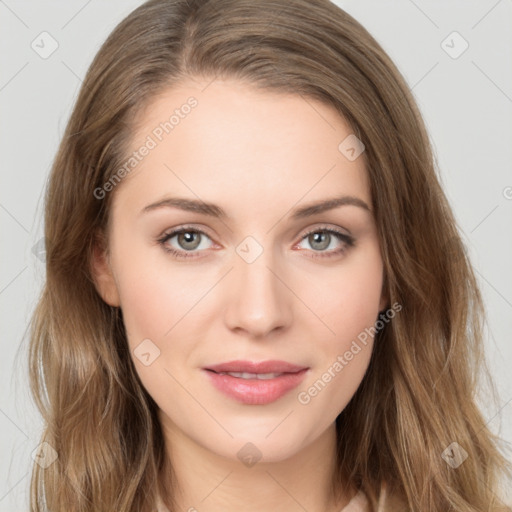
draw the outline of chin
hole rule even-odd
[[[216,438],[202,439],[203,446],[210,451],[228,459],[244,462],[244,459],[249,458],[248,468],[255,459],[259,463],[272,463],[284,461],[292,457],[310,444],[306,431],[293,431],[294,424],[285,425],[286,421],[279,427],[282,418],[259,427],[237,429],[227,428],[234,437],[227,439],[227,435],[219,434]]]

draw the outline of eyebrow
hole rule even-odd
[[[165,207],[176,208],[186,211],[224,219],[228,217],[225,211],[217,205],[199,200],[175,197],[169,197],[146,206],[142,209],[141,214]],[[371,212],[370,208],[366,202],[359,198],[354,196],[343,195],[338,197],[311,202],[292,211],[291,219],[296,220],[304,218],[343,206],[347,205],[356,206]]]

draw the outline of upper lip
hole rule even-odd
[[[205,367],[206,370],[210,370],[217,373],[222,372],[235,372],[259,374],[268,373],[295,373],[308,368],[306,367],[297,365],[284,361],[277,360],[255,361],[233,360],[235,361],[231,361]]]

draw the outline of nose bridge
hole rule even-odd
[[[236,248],[236,253],[234,257],[234,267],[231,273],[231,291],[226,311],[226,322],[231,329],[242,329],[255,336],[263,336],[274,329],[287,325],[291,319],[290,300],[290,293],[281,280],[285,281],[284,276],[280,276],[279,265],[275,257],[275,251],[269,246],[265,247],[253,237],[247,236]]]

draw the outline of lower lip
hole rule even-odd
[[[276,401],[290,391],[298,386],[303,380],[308,369],[307,368],[295,373],[285,373],[278,377],[266,380],[237,378],[226,374],[222,375],[209,370],[204,370],[208,375],[213,385],[219,390],[229,397],[241,403],[252,405],[264,405]]]

